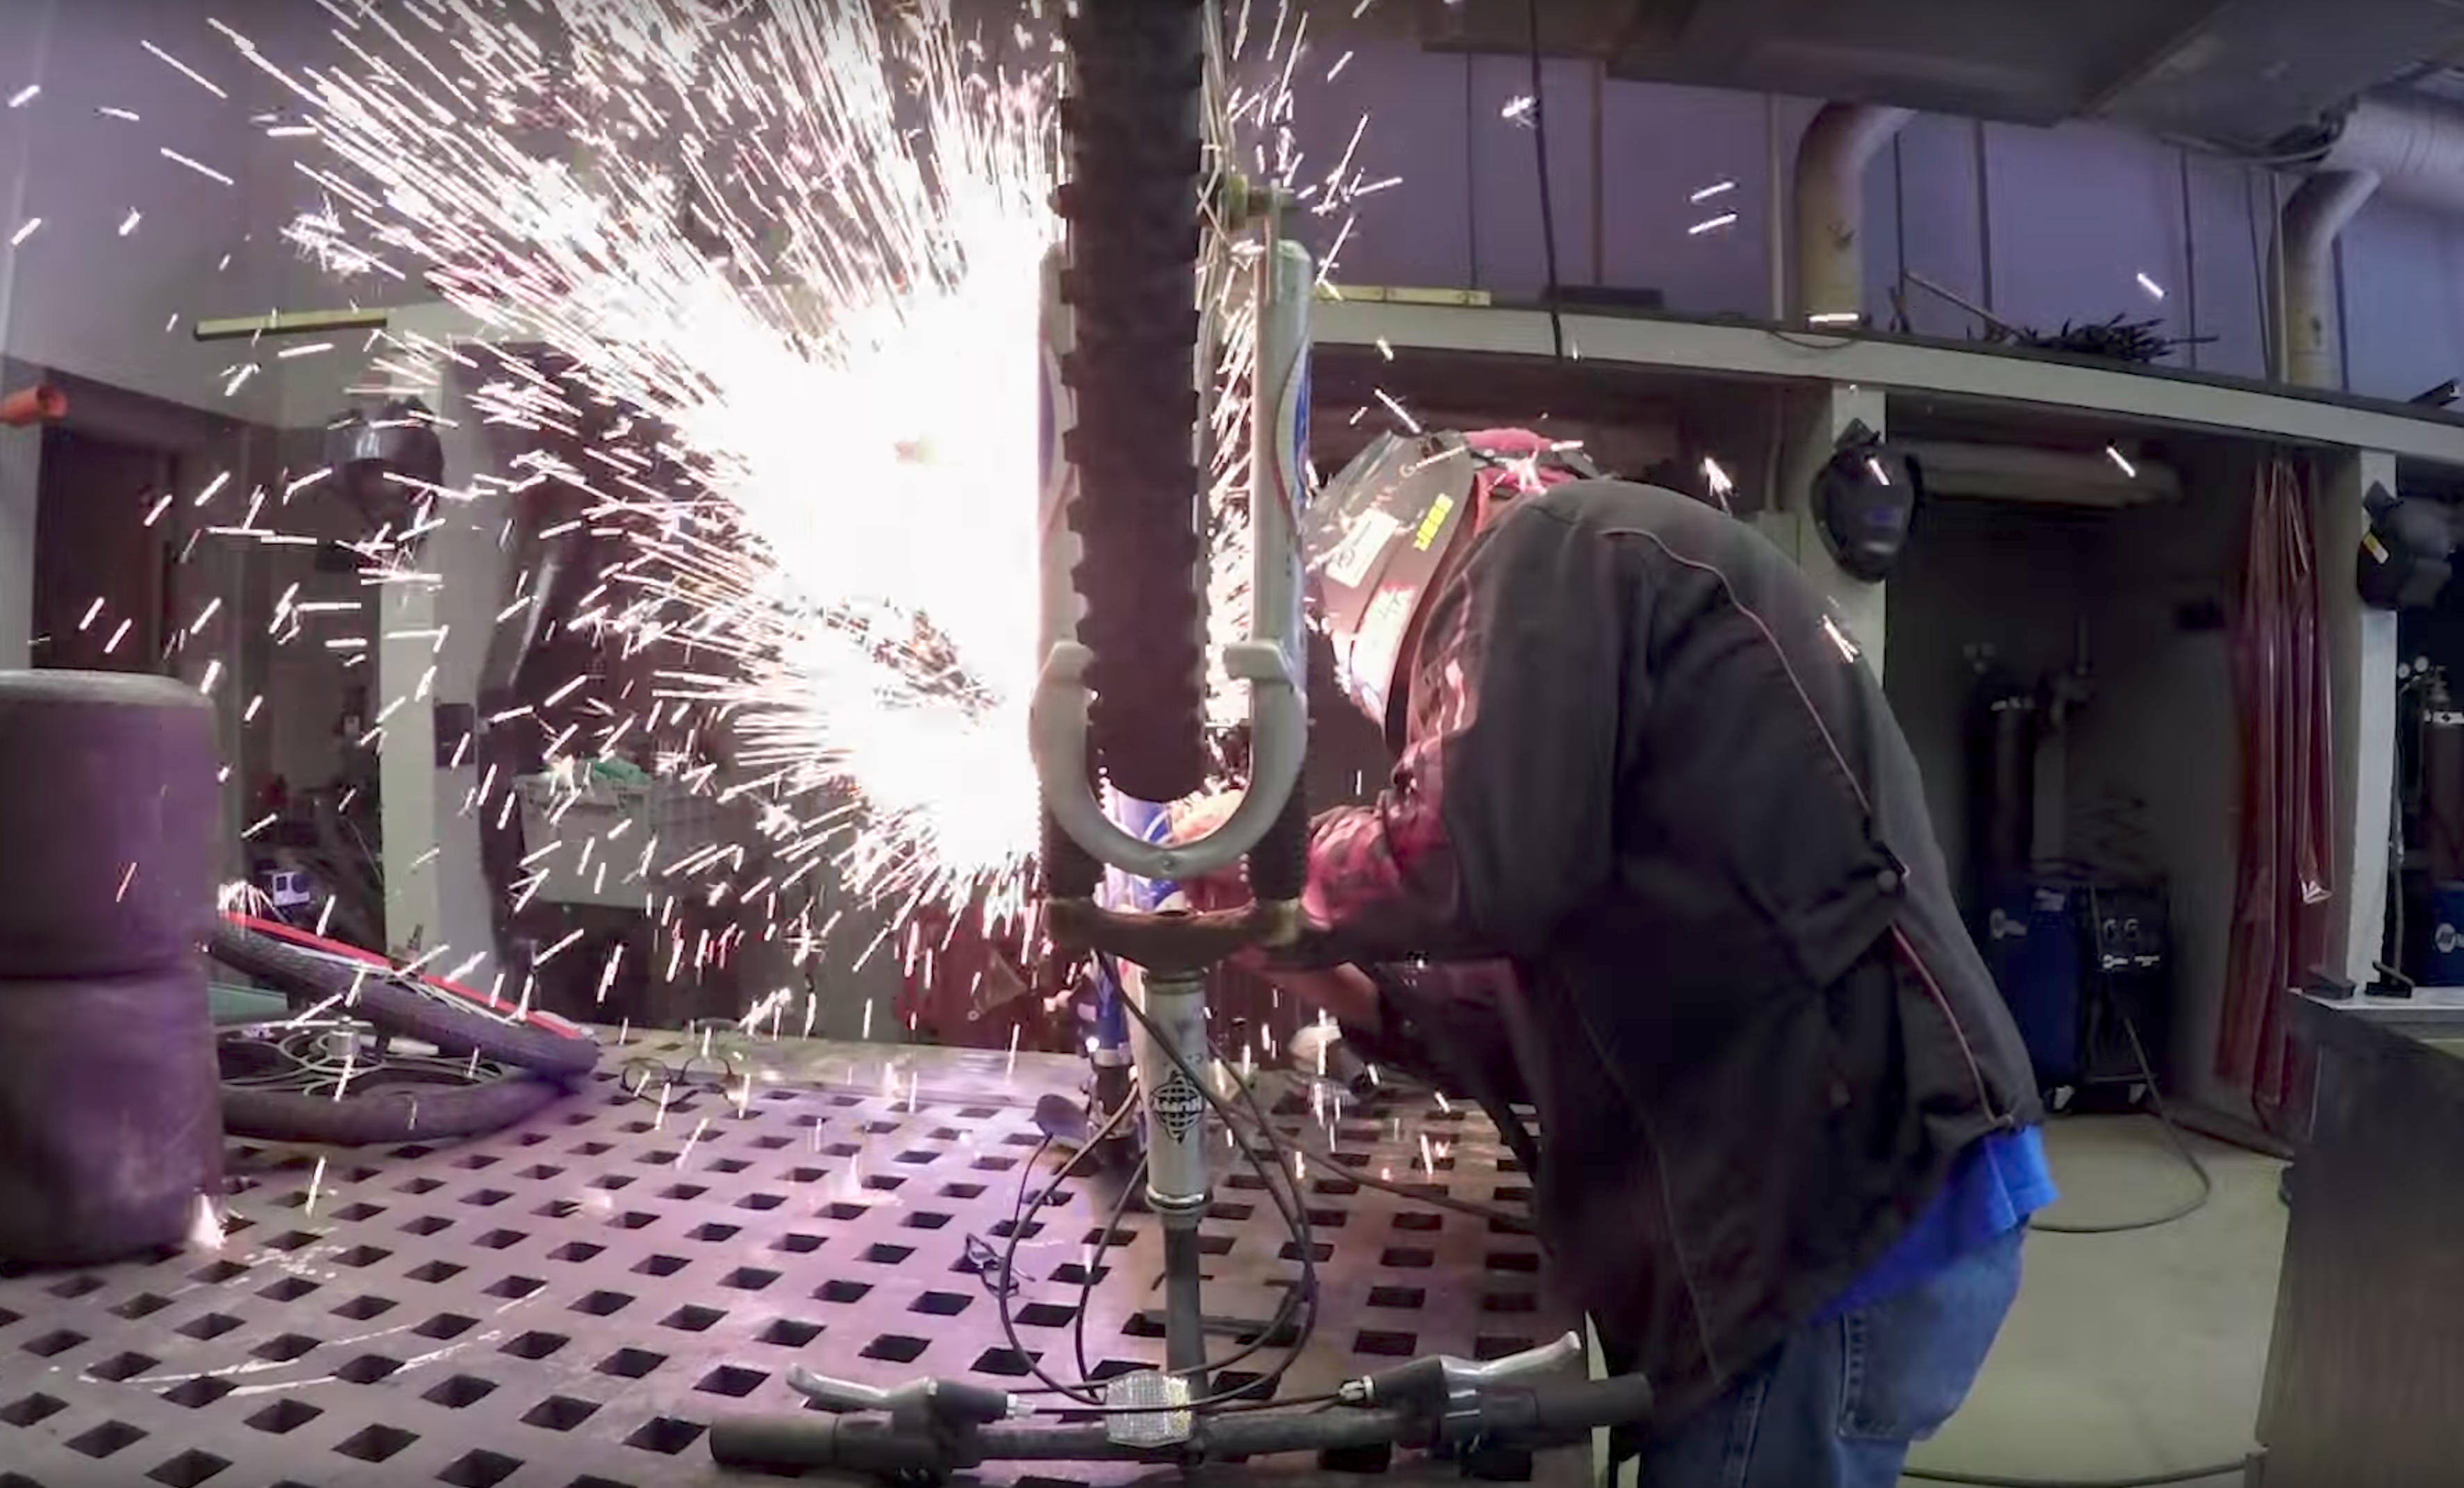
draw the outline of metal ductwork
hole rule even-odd
[[[1855,315],[1861,310],[1864,288],[1862,245],[1863,174],[1873,158],[1913,117],[1912,110],[1832,101],[1824,106],[1808,125],[1798,147],[1793,189],[1796,254],[1794,309],[1800,317]]]
[[[2464,215],[2464,107],[2427,96],[2412,98],[2371,95],[2356,101],[2320,167],[2326,172],[2367,172],[2382,178],[2389,196],[2443,211]]]
[[[2277,317],[2277,375],[2285,382],[2307,387],[2337,387],[2343,380],[2335,314],[2334,244],[2342,230],[2380,186],[2381,175],[2367,169],[2330,169],[2310,175],[2283,206],[2277,239],[2277,269],[2280,278],[2274,300]]]

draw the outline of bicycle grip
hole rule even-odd
[[[809,1412],[801,1414],[745,1415],[720,1418],[713,1423],[708,1440],[713,1458],[723,1466],[767,1469],[789,1468],[838,1468],[875,1474],[935,1473],[947,1470],[944,1452],[924,1432],[894,1431],[884,1422]]]
[[[1597,1428],[1638,1424],[1650,1416],[1655,1396],[1645,1376],[1628,1373],[1596,1380],[1571,1380],[1492,1391],[1484,1400],[1481,1412],[1484,1429],[1541,1437],[1582,1432]]]

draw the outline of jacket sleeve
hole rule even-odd
[[[1306,904],[1310,928],[1289,955],[1309,963],[1525,955],[1543,946],[1562,921],[1599,890],[1611,874],[1615,779],[1621,710],[1641,677],[1627,642],[1639,588],[1621,571],[1630,555],[1537,501],[1480,536],[1459,572],[1432,598],[1412,672],[1406,735],[1391,785],[1373,805],[1328,811],[1314,827]]]
[[[1431,1081],[1438,1088],[1477,1099],[1528,1104],[1531,1099],[1513,1053],[1505,1002],[1519,994],[1512,966],[1499,960],[1364,967],[1378,991],[1380,1021],[1375,1032],[1345,1027],[1345,1037],[1361,1056]]]

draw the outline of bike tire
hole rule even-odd
[[[224,1131],[228,1136],[270,1142],[358,1146],[437,1141],[491,1134],[519,1123],[563,1097],[566,1090],[553,1082],[519,1074],[467,1086],[441,1085],[416,1091],[395,1087],[338,1098],[225,1083],[220,1098]]]
[[[1176,801],[1200,788],[1206,777],[1202,485],[1195,436],[1201,411],[1195,372],[1201,324],[1197,294],[1205,166],[1204,92],[1208,9],[1205,0],[1081,0],[1063,29],[1071,84],[1061,110],[1068,178],[1057,196],[1069,258],[1060,293],[1073,314],[1074,345],[1061,366],[1076,412],[1066,449],[1079,478],[1069,519],[1082,546],[1074,575],[1083,609],[1078,636],[1089,651],[1089,746],[1111,783],[1137,800]]]
[[[452,1056],[473,1055],[565,1082],[585,1077],[596,1068],[600,1050],[592,1039],[564,1035],[531,1024],[504,1022],[474,1007],[465,1010],[406,986],[390,974],[372,970],[363,974],[321,956],[222,919],[216,925],[207,950],[212,960],[274,987],[296,1004],[350,996],[350,1015],[393,1035],[427,1043]]]

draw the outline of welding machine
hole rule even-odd
[[[2142,1049],[2163,1048],[2169,964],[2165,897],[2161,889],[2073,874],[2044,873],[2008,878],[1986,891],[1979,925],[1979,946],[2014,1018],[2050,1107],[2063,1110],[2117,1093],[2124,1104],[2137,1102],[2156,1075],[2142,1058]]]

